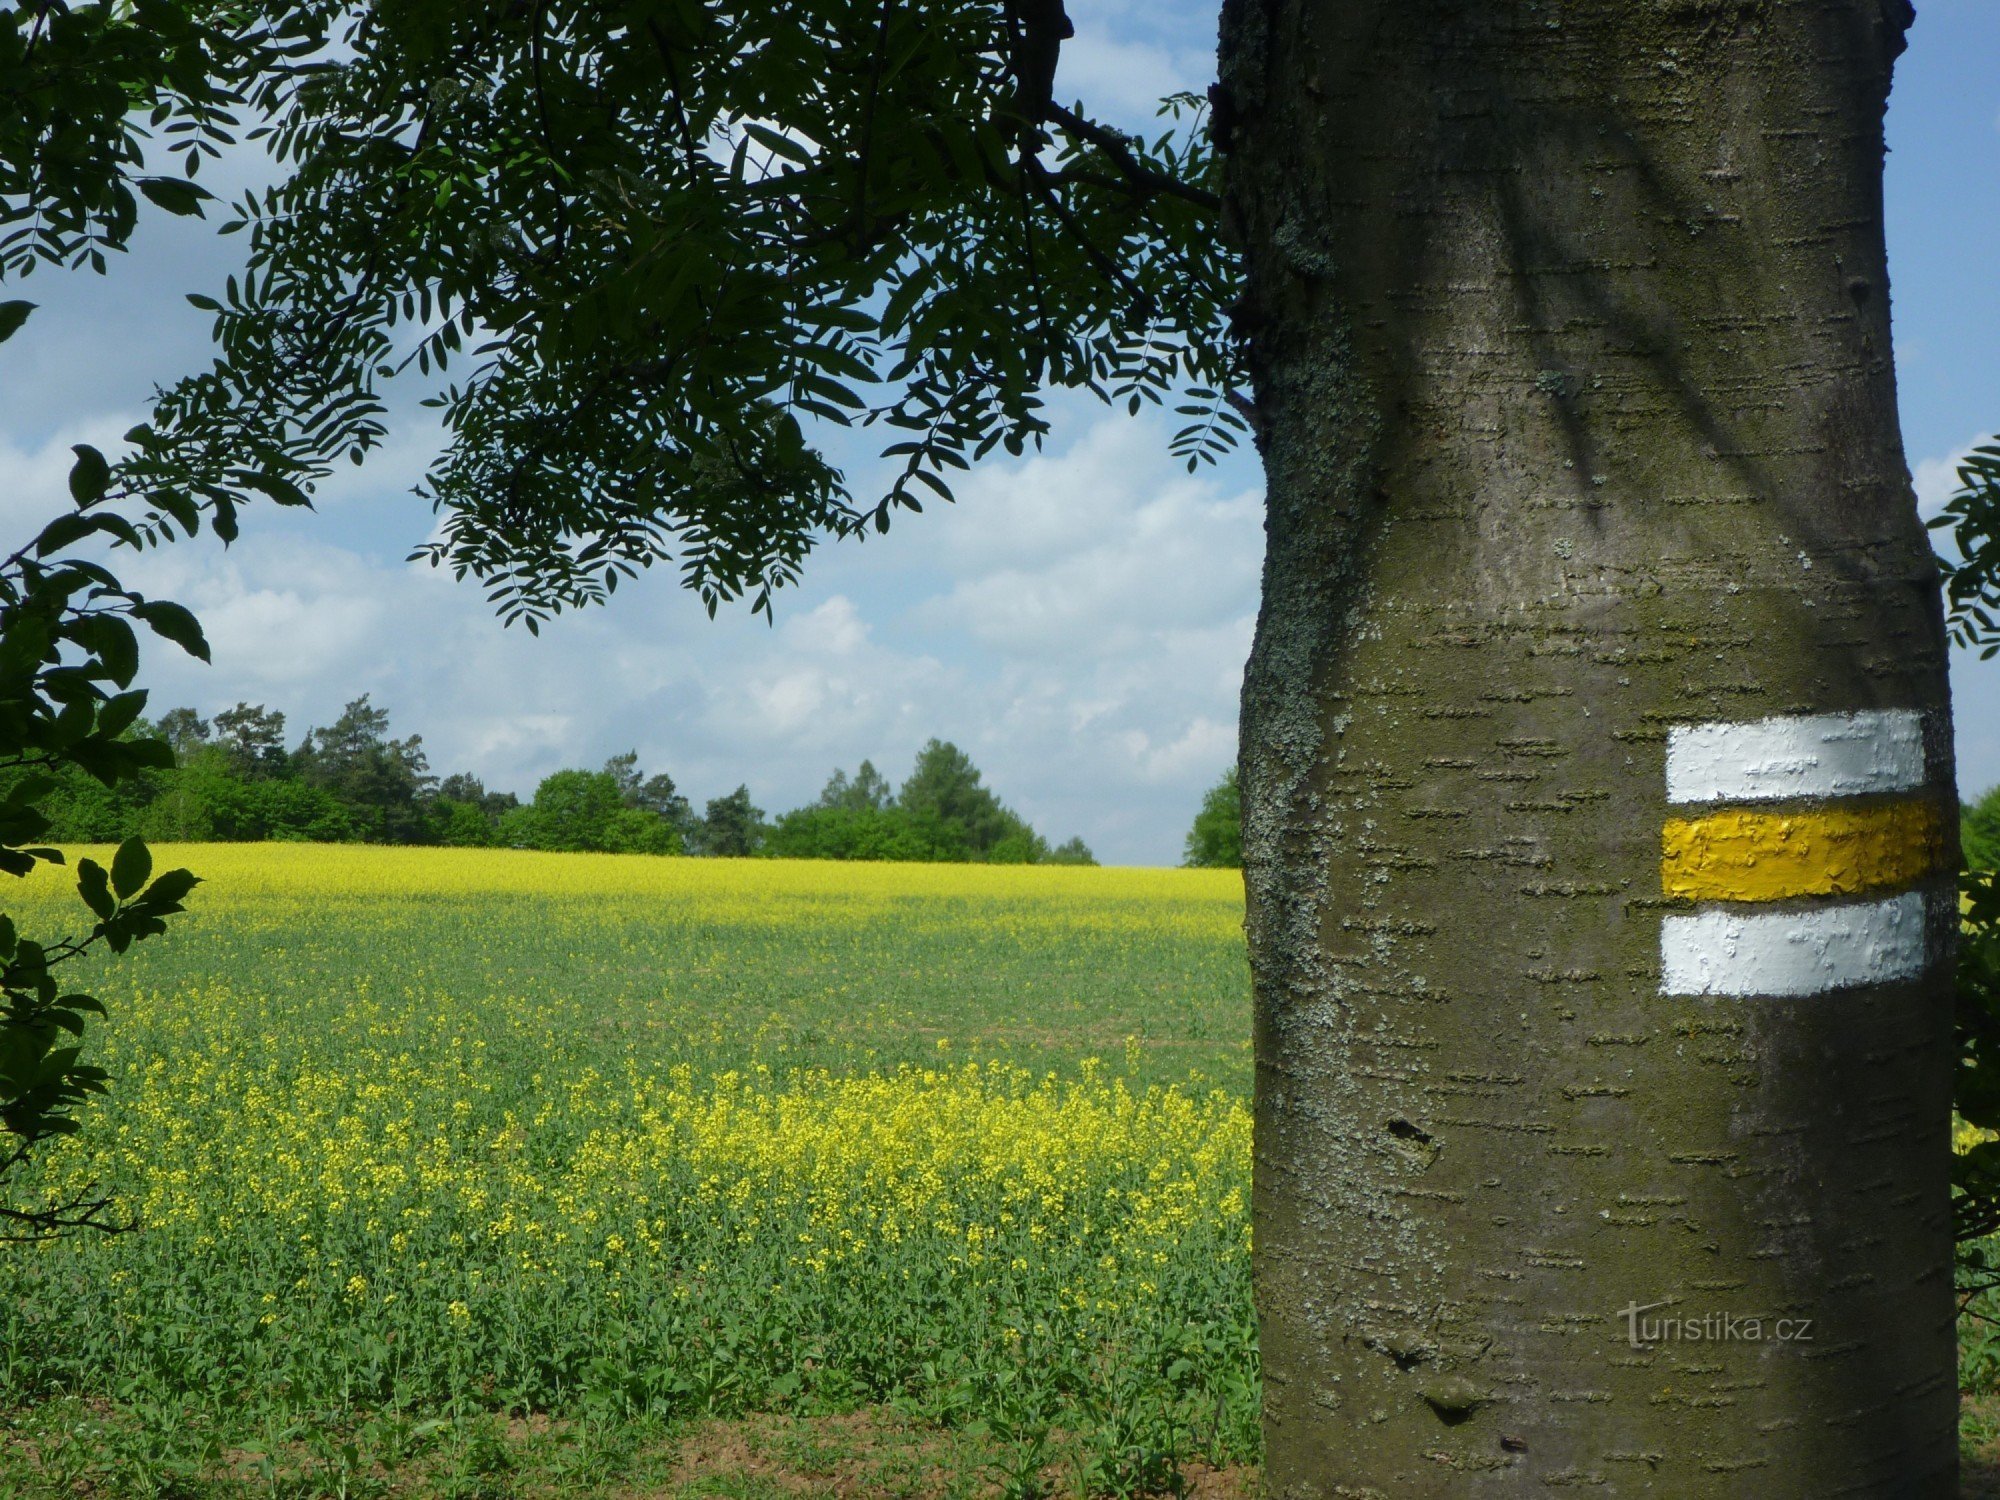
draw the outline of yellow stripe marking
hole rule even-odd
[[[1915,881],[1937,868],[1942,846],[1936,805],[1925,799],[1870,807],[1825,807],[1804,812],[1726,811],[1695,819],[1669,819],[1663,830],[1662,886],[1664,895],[1701,900],[1759,901],[1808,896],[1848,894]]]

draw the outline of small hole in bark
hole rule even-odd
[[[1433,1137],[1406,1119],[1397,1118],[1389,1121],[1386,1128],[1391,1135],[1399,1139],[1424,1144],[1430,1144]]]

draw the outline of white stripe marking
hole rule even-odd
[[[1749,913],[1719,910],[1663,919],[1661,993],[1676,995],[1801,996],[1849,986],[1890,982],[1919,976],[1927,962],[1924,893],[1913,891],[1879,902],[1850,904],[1807,910]]]
[[[1926,780],[1921,715],[1913,710],[1891,710],[1677,726],[1669,732],[1666,767],[1668,800],[1672,803],[1769,800],[1842,796],[1905,790],[1922,786]]]

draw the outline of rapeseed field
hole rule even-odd
[[[670,1432],[693,1417],[876,1410],[985,1439],[963,1493],[1032,1493],[1059,1469],[1072,1489],[1119,1494],[1172,1485],[1185,1461],[1254,1458],[1256,1358],[1248,1285],[1247,993],[1236,873],[838,864],[269,845],[157,850],[207,877],[175,931],[90,976],[111,1014],[91,1042],[114,1090],[38,1169],[36,1189],[62,1195],[94,1183],[137,1221],[135,1232],[0,1249],[0,1395],[18,1435],[0,1446],[0,1492],[164,1493],[510,1493],[464,1446],[482,1416]],[[16,912],[45,924],[70,904],[61,873],[35,876]]]

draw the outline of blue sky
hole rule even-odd
[[[1261,547],[1260,476],[1247,456],[1191,479],[1166,457],[1166,425],[1066,400],[1045,454],[985,466],[960,487],[960,502],[902,522],[888,537],[819,553],[771,627],[740,614],[712,621],[663,574],[533,636],[500,628],[472,589],[402,560],[434,520],[409,493],[433,447],[429,428],[404,411],[388,450],[328,488],[314,515],[255,510],[227,553],[206,537],[127,565],[134,583],[197,608],[216,647],[213,668],[155,653],[144,673],[157,709],[187,702],[208,713],[243,698],[287,711],[295,735],[364,690],[390,711],[397,732],[422,731],[436,770],[470,770],[525,795],[546,772],[636,748],[646,769],[670,771],[697,803],[746,781],[759,804],[774,812],[811,798],[832,769],[869,757],[896,780],[929,735],[957,740],[1003,796],[1054,840],[1080,833],[1108,863],[1172,863],[1200,795],[1233,757],[1237,686],[1254,616]],[[2000,7],[1987,0],[1927,0],[1900,68],[1889,119],[1890,267],[1906,441],[1921,496],[1933,508],[1950,492],[1954,456],[2000,428],[2000,301],[1988,279],[2000,210]],[[143,414],[149,388],[202,360],[207,324],[180,296],[219,282],[233,247],[192,223],[152,221],[109,279],[39,276],[18,291],[44,305],[6,350],[0,418],[0,512],[17,532],[60,503],[70,442],[108,442]],[[1160,93],[1205,87],[1213,73],[1213,0],[1071,0],[1079,35],[1066,49],[1059,85],[1115,119],[1141,125]],[[2000,664],[1956,671],[1962,787],[2000,783]],[[849,475],[864,494],[880,469],[858,455]]]
[[[1922,507],[1928,516],[1957,488],[1953,471],[1966,449],[2000,434],[2000,285],[1995,282],[1994,246],[2000,243],[2000,49],[2000,7],[1987,0],[1918,0],[1918,19],[1898,68],[1887,119],[1886,221],[1900,412],[1906,448]],[[1968,797],[2000,782],[2000,658],[1984,664],[1964,654],[1954,663],[1953,686],[1960,789]]]

